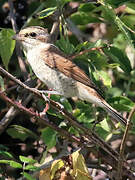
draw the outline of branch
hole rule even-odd
[[[19,30],[18,29],[16,22],[14,13],[14,9],[12,0],[8,0],[9,5],[10,9],[10,13],[9,14],[12,26],[15,33]]]
[[[17,114],[21,111],[17,111],[19,110],[17,109],[13,106],[10,107],[10,108],[3,118],[1,119],[0,124],[0,134],[2,134],[7,127],[11,122],[16,115],[19,115]],[[23,99],[17,98],[17,102],[21,101],[24,106],[26,106],[28,104],[32,97],[32,94],[29,94],[26,98],[25,95]],[[6,92],[8,92],[7,89]]]
[[[111,149],[109,145],[106,143],[93,132],[91,132],[91,130],[84,127],[77,122],[74,116],[68,112],[64,109],[61,109],[61,106],[57,103],[54,101],[50,99],[50,106],[61,113],[70,123],[72,125],[81,130],[89,137],[86,138],[90,138],[90,141],[91,139],[93,143],[101,147],[112,156],[112,158],[116,160],[117,162],[118,158],[118,153]],[[24,88],[28,90],[32,93],[33,93],[40,98],[43,98],[41,94],[40,95],[39,91],[36,91],[36,89],[31,88],[26,85],[19,80],[17,79],[5,70],[0,66],[0,72],[1,72],[6,76]]]
[[[11,122],[15,116],[16,115],[17,115],[19,111],[13,106],[11,107],[10,108],[3,118],[0,122],[0,134],[2,134],[7,127]]]
[[[76,143],[81,145],[81,144],[83,145],[77,138],[72,135],[71,135],[66,131],[53,124],[48,122],[48,119],[41,117],[40,116],[40,115],[23,106],[23,105],[17,102],[12,100],[6,96],[3,92],[0,92],[0,95],[1,99],[2,99],[19,110],[20,111],[32,117],[33,117],[45,125],[55,130],[61,134],[62,135],[69,139],[71,141],[77,142]]]
[[[83,42],[88,39],[87,35],[85,35],[73,22],[69,19],[71,18],[67,18],[66,20],[68,29],[74,34],[80,43],[84,43]]]
[[[123,158],[124,160],[124,154],[126,143],[128,136],[130,128],[132,124],[131,119],[135,111],[135,106],[134,106],[129,115],[127,121],[126,127],[122,140],[120,147],[119,164],[118,162],[118,179],[122,180],[122,167],[124,162]]]
[[[91,142],[95,145],[100,147],[101,148],[101,152],[100,150],[101,154],[103,150],[110,156],[108,162],[114,169],[116,169],[119,159],[119,154],[115,151],[105,142],[96,134],[89,129],[85,127],[78,123],[74,116],[68,112],[64,109],[61,109],[61,106],[57,103],[54,101],[50,99],[50,106],[54,109],[56,110],[64,116],[68,121],[70,125],[81,130],[84,134],[85,135],[81,135],[81,137],[83,140],[83,146],[87,147],[91,146]],[[21,105],[17,103],[13,103],[11,100],[6,98],[6,99],[5,100],[9,102],[11,104],[20,109],[31,116],[33,116],[39,120],[41,120],[45,125],[50,127],[61,133],[64,136],[68,138],[69,136],[66,131],[64,131],[53,124],[53,125],[51,124],[43,118],[39,117],[41,116],[36,116],[36,114],[35,113],[28,110],[24,107]],[[16,78],[6,71],[0,66],[0,72],[1,72],[6,76],[11,79],[18,84],[28,90],[29,90],[29,92],[33,93],[40,98],[43,98],[41,94],[35,89],[29,87],[17,79]],[[126,165],[126,167],[123,163],[123,169],[129,173],[131,174],[131,172],[127,169],[128,165],[125,161]],[[81,141],[76,142],[78,141],[73,137],[70,137],[71,139],[77,143],[82,144]],[[5,98],[5,97],[2,92],[1,94],[0,94],[2,98]],[[111,162],[110,160],[111,158]],[[112,162],[113,160],[113,164]]]
[[[131,119],[133,115],[135,112],[135,105],[129,114],[128,119],[131,124]]]
[[[26,70],[25,64],[22,58],[23,56],[22,52],[20,48],[20,46],[17,42],[16,51],[16,52],[18,59],[19,65],[23,75],[24,79],[26,80],[28,76],[28,74]],[[15,12],[12,0],[8,0],[8,2],[10,7],[10,11],[9,15],[13,29],[15,33],[18,31],[18,28],[16,23]]]
[[[64,109],[61,109],[61,106],[57,103],[54,101],[50,99],[49,102],[50,100],[50,106],[61,113],[70,123],[70,124],[83,131],[90,139],[91,136],[91,141],[92,139],[93,143],[100,146],[107,152],[115,159],[118,160],[117,157],[118,157],[118,153],[117,153],[113,150],[110,148],[110,146],[101,139],[93,132],[90,131],[92,130],[85,128],[87,127],[84,127],[77,122],[74,116],[68,112]],[[19,80],[17,79],[8,72],[5,70],[0,66],[0,72],[1,72],[6,76],[24,88],[28,90],[32,93],[33,93],[40,98],[43,98],[41,94],[40,95],[39,91],[36,91],[36,89],[31,88],[26,85]]]
[[[69,57],[71,60],[86,53],[97,50],[100,51],[104,48],[106,48],[106,46],[104,47],[98,47],[87,49],[84,50],[74,55],[69,56]]]

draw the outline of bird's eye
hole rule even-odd
[[[31,32],[29,35],[29,36],[34,37],[36,37],[37,34],[35,32]]]

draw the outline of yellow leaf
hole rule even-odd
[[[92,178],[89,174],[89,172],[86,166],[84,158],[79,152],[80,151],[78,151],[74,152],[71,156],[72,156],[72,160],[73,166],[72,176],[75,177],[76,180],[83,180],[81,179],[86,180],[92,180]]]
[[[53,179],[55,175],[56,171],[57,171],[64,166],[64,162],[60,159],[61,160],[56,160],[52,163],[51,168],[51,179]]]

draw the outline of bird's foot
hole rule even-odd
[[[38,92],[42,94],[46,94],[55,95],[60,95],[60,93],[56,91],[52,90],[35,90]]]

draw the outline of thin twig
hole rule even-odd
[[[51,39],[52,43],[56,42],[57,38],[58,38],[59,30],[59,20],[54,22],[50,33],[51,37]]]
[[[80,141],[75,137],[72,135],[71,135],[66,131],[53,124],[48,122],[48,119],[41,117],[40,116],[40,115],[36,113],[25,107],[21,104],[16,101],[14,101],[9,98],[2,92],[0,92],[0,96],[2,100],[3,99],[6,102],[17,108],[20,112],[21,111],[26,114],[33,117],[39,121],[40,121],[45,125],[55,130],[67,138],[71,141],[73,141],[79,144],[82,144],[81,141]]]
[[[20,48],[20,46],[17,42],[16,48],[16,52],[18,59],[19,65],[23,75],[25,81],[27,79],[28,75],[27,71],[26,70],[25,64],[22,58],[23,56],[22,52]],[[10,13],[9,14],[12,26],[15,33],[19,32],[18,31],[18,29],[15,16],[15,11],[14,6],[12,0],[8,0],[10,8]]]
[[[18,115],[19,112],[21,112],[17,110],[19,109],[16,109],[13,105],[4,116],[1,120],[0,123],[0,134],[2,134],[7,127],[12,121],[16,115]],[[30,101],[32,97],[32,94],[29,94],[26,98],[24,95],[24,99],[23,97],[22,101],[19,96],[17,99],[17,102],[20,102],[21,100],[22,104],[24,106],[26,106]]]
[[[9,14],[12,25],[13,29],[15,33],[19,30],[18,29],[15,18],[14,13],[15,10],[14,9],[12,0],[8,0],[9,5],[10,9],[10,13]]]
[[[80,30],[71,20],[72,19],[68,18],[66,20],[68,29],[74,34],[80,43],[82,43],[87,39],[89,38],[81,31]]]
[[[135,112],[135,105],[130,112],[128,118],[131,122],[132,117]]]
[[[3,118],[1,119],[0,124],[0,134],[2,134],[7,127],[11,122],[15,116],[16,115],[17,115],[19,111],[13,106],[11,107],[10,108]]]
[[[96,47],[94,48],[86,49],[74,55],[68,57],[71,59],[71,60],[86,53],[97,50],[99,51],[103,49],[103,48],[107,48],[105,47]]]
[[[120,147],[120,152],[118,164],[118,179],[122,180],[122,169],[124,161],[124,154],[126,143],[128,136],[130,128],[132,123],[131,122],[132,117],[135,111],[135,106],[134,106],[129,115],[127,121],[126,127],[122,140]]]

